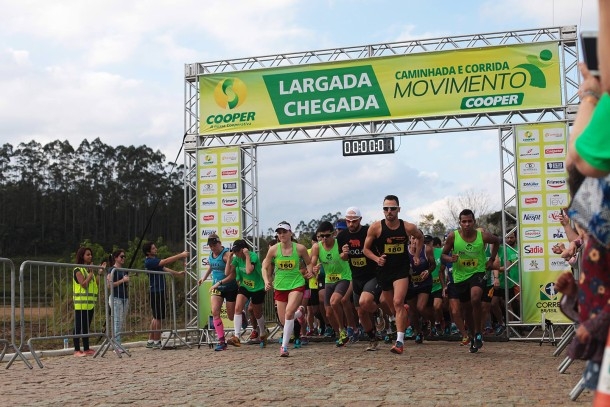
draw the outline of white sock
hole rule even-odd
[[[403,343],[404,343],[404,337],[405,333],[402,331],[397,333],[397,341]]]
[[[303,312],[302,314],[300,307],[295,313],[295,319],[298,319],[302,317],[303,316]]]
[[[235,336],[239,337],[240,331],[241,333],[242,325],[243,315],[240,313],[235,313],[234,318]]]
[[[290,319],[292,320],[286,320],[284,324],[282,347],[288,347],[291,335],[292,335],[294,328],[294,319]]]
[[[258,330],[261,336],[265,334],[265,319],[264,315],[257,319]]]

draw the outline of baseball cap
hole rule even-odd
[[[276,227],[275,229],[276,233],[279,229],[285,229],[283,230],[291,231],[291,227],[289,223],[285,221],[281,221]]]
[[[248,245],[245,240],[241,239],[237,239],[239,240],[234,241],[231,250],[234,252],[242,250],[244,248],[248,248]]]
[[[214,244],[220,242],[219,236],[217,234],[213,233],[208,236],[207,245]]]
[[[350,207],[348,207],[346,211],[346,219],[350,220],[354,220],[362,217],[360,210],[356,207],[352,206]]]
[[[347,224],[345,220],[341,219],[336,221],[334,227],[338,230],[342,230],[347,229]]]
[[[425,235],[424,236],[424,242],[429,242],[433,240],[433,236],[427,234]]]

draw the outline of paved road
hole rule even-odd
[[[298,350],[291,350],[289,358],[280,358],[277,343],[261,350],[257,345],[245,345],[222,352],[215,352],[205,347],[153,350],[140,346],[131,348],[131,357],[120,358],[110,353],[102,358],[75,358],[71,356],[43,357],[44,368],[27,369],[19,360],[7,370],[0,364],[2,387],[1,401],[3,405],[67,406],[126,404],[136,406],[172,405],[191,406],[226,405],[368,406],[412,405],[417,406],[570,406],[591,405],[593,393],[585,391],[575,403],[569,400],[568,393],[578,380],[584,364],[579,361],[572,364],[565,374],[560,375],[556,369],[563,356],[552,357],[554,348],[547,344],[515,342],[487,342],[479,353],[471,354],[456,342],[433,341],[418,345],[408,341],[403,355],[389,353],[390,345],[382,344],[378,352],[366,352],[364,342],[337,349],[332,343],[312,343]]]

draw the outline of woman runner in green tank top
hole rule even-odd
[[[281,221],[275,229],[279,243],[270,247],[263,263],[263,277],[265,284],[265,290],[275,289],[274,297],[280,322],[283,326],[283,336],[280,357],[289,357],[288,348],[289,340],[294,328],[295,313],[301,304],[306,285],[306,280],[314,276],[309,255],[305,246],[292,241],[291,225],[287,222]],[[299,266],[301,258],[307,267],[305,272],[301,273]]]

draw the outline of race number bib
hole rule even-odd
[[[366,258],[362,257],[358,258],[351,258],[350,261],[352,266],[357,267],[365,267],[366,265]]]
[[[250,280],[248,280],[244,279],[242,282],[243,285],[249,288],[253,289],[255,284],[254,281]]]
[[[341,276],[340,274],[328,274],[327,277],[329,282],[331,283],[335,283],[339,281]]]
[[[384,253],[387,254],[401,254],[405,252],[405,247],[403,243],[398,243],[396,244],[385,244],[384,247]]]
[[[293,270],[297,267],[294,260],[280,260],[276,262],[277,270],[282,271]]]
[[[478,259],[459,259],[459,262],[461,266],[466,267],[477,267],[478,265]]]

